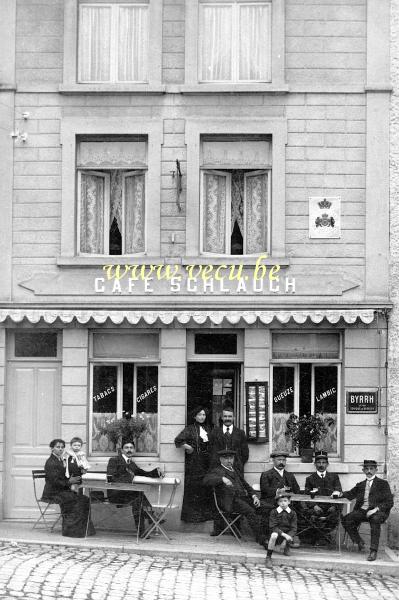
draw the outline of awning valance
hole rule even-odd
[[[82,324],[93,322],[97,324],[103,324],[108,320],[116,325],[127,323],[135,325],[140,322],[150,325],[158,324],[170,325],[176,322],[183,325],[194,324],[208,324],[252,325],[256,323],[269,324],[275,321],[285,325],[291,321],[300,325],[307,322],[317,324],[325,320],[332,324],[336,324],[341,320],[349,325],[358,322],[369,324],[373,322],[376,313],[375,309],[365,309],[315,310],[226,311],[228,310],[202,311],[178,310],[174,311],[116,310],[73,310],[51,309],[0,309],[0,322],[9,321],[15,323],[20,323],[25,320],[33,324],[43,323],[50,324],[58,321],[64,324],[75,322]]]

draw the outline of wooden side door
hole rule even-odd
[[[42,468],[50,453],[49,442],[60,435],[61,421],[60,364],[55,362],[26,361],[22,362],[12,361],[8,363],[6,411],[6,460],[4,518],[23,520],[38,516],[33,492],[32,469]]]

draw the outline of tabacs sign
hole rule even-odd
[[[378,391],[346,391],[346,413],[378,413]]]

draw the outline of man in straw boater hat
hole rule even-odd
[[[269,455],[273,461],[273,467],[261,474],[260,480],[261,500],[262,528],[267,536],[269,529],[269,516],[271,511],[276,505],[276,492],[279,490],[295,493],[299,493],[300,489],[294,474],[286,470],[286,464],[289,453],[284,451],[276,450]]]
[[[321,543],[329,540],[329,533],[336,528],[338,524],[341,507],[334,504],[324,503],[309,503],[304,504],[304,517],[306,517],[307,524],[314,523],[315,527],[306,527],[306,534],[307,540],[311,543]],[[305,493],[316,496],[326,496],[339,497],[342,489],[338,474],[328,472],[328,454],[324,451],[316,451],[314,460],[316,471],[306,478],[305,485]],[[320,530],[324,534],[320,537]]]
[[[364,549],[365,544],[359,534],[358,528],[361,523],[368,521],[370,524],[371,533],[370,550],[367,560],[372,561],[376,561],[380,535],[381,524],[386,521],[393,505],[393,499],[390,487],[387,481],[376,476],[377,464],[376,460],[364,460],[362,469],[366,479],[358,483],[350,490],[339,495],[351,500],[356,499],[354,510],[342,519],[343,525],[353,542],[357,544],[360,552]]]
[[[260,520],[256,510],[260,504],[258,496],[251,486],[246,482],[240,471],[234,468],[234,463],[236,455],[236,451],[229,449],[218,450],[219,464],[211,469],[205,476],[203,480],[204,485],[215,489],[218,504],[225,513],[237,512],[246,517],[256,540],[264,546],[265,538],[260,526]],[[222,524],[215,519],[214,530],[210,535],[218,535],[222,530]]]

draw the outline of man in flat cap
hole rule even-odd
[[[358,528],[360,523],[368,521],[370,524],[371,533],[370,550],[367,560],[372,561],[376,560],[380,536],[381,524],[386,521],[393,505],[393,498],[388,482],[376,476],[377,468],[377,462],[374,460],[364,460],[362,469],[366,479],[356,484],[356,486],[350,490],[340,494],[342,496],[351,500],[356,499],[354,510],[342,519],[343,526],[348,533],[353,542],[357,544],[360,552],[364,549],[365,544],[359,533]]]
[[[107,467],[107,474],[113,483],[131,483],[135,475],[158,478],[164,476],[158,467],[150,471],[145,471],[136,464],[133,459],[135,449],[135,445],[133,439],[126,438],[122,440],[122,446],[117,456],[110,458]],[[140,492],[119,490],[108,490],[108,498],[111,503],[123,505],[124,504],[131,505],[132,512],[137,528],[142,536],[146,527],[144,521],[141,517],[140,511],[141,499]],[[149,509],[151,506],[145,495],[143,495],[143,504]]]
[[[236,455],[236,451],[229,449],[226,449],[218,451],[219,465],[211,469],[203,479],[204,485],[215,489],[218,504],[225,513],[239,512],[246,517],[256,539],[262,546],[265,540],[260,529],[260,520],[258,515],[256,509],[260,504],[258,496],[251,486],[246,482],[240,471],[234,468],[234,462]],[[215,520],[214,530],[210,535],[217,535],[222,530],[219,523]]]
[[[249,453],[248,443],[245,432],[234,425],[234,407],[226,402],[223,406],[222,417],[222,427],[214,427],[209,436],[210,460],[210,464],[211,468],[219,465],[219,458],[218,451],[226,449],[234,450],[236,454],[235,459],[235,469],[244,474],[244,464],[248,461]]]
[[[319,543],[323,541],[329,541],[329,534],[338,525],[341,506],[327,503],[306,503],[303,509],[303,516],[306,521],[306,539],[309,543]],[[305,493],[316,496],[326,496],[339,497],[342,489],[339,477],[336,473],[330,473],[327,471],[328,465],[328,454],[324,451],[316,451],[314,460],[316,471],[306,478],[305,487]],[[314,524],[313,529],[310,524]]]
[[[277,450],[272,452],[270,456],[273,461],[273,467],[269,470],[262,473],[260,479],[261,500],[262,528],[266,536],[269,530],[269,516],[271,511],[275,506],[276,494],[277,490],[282,490],[287,492],[291,492],[295,494],[299,493],[300,489],[296,479],[294,475],[286,470],[287,457],[289,456],[288,452]]]

